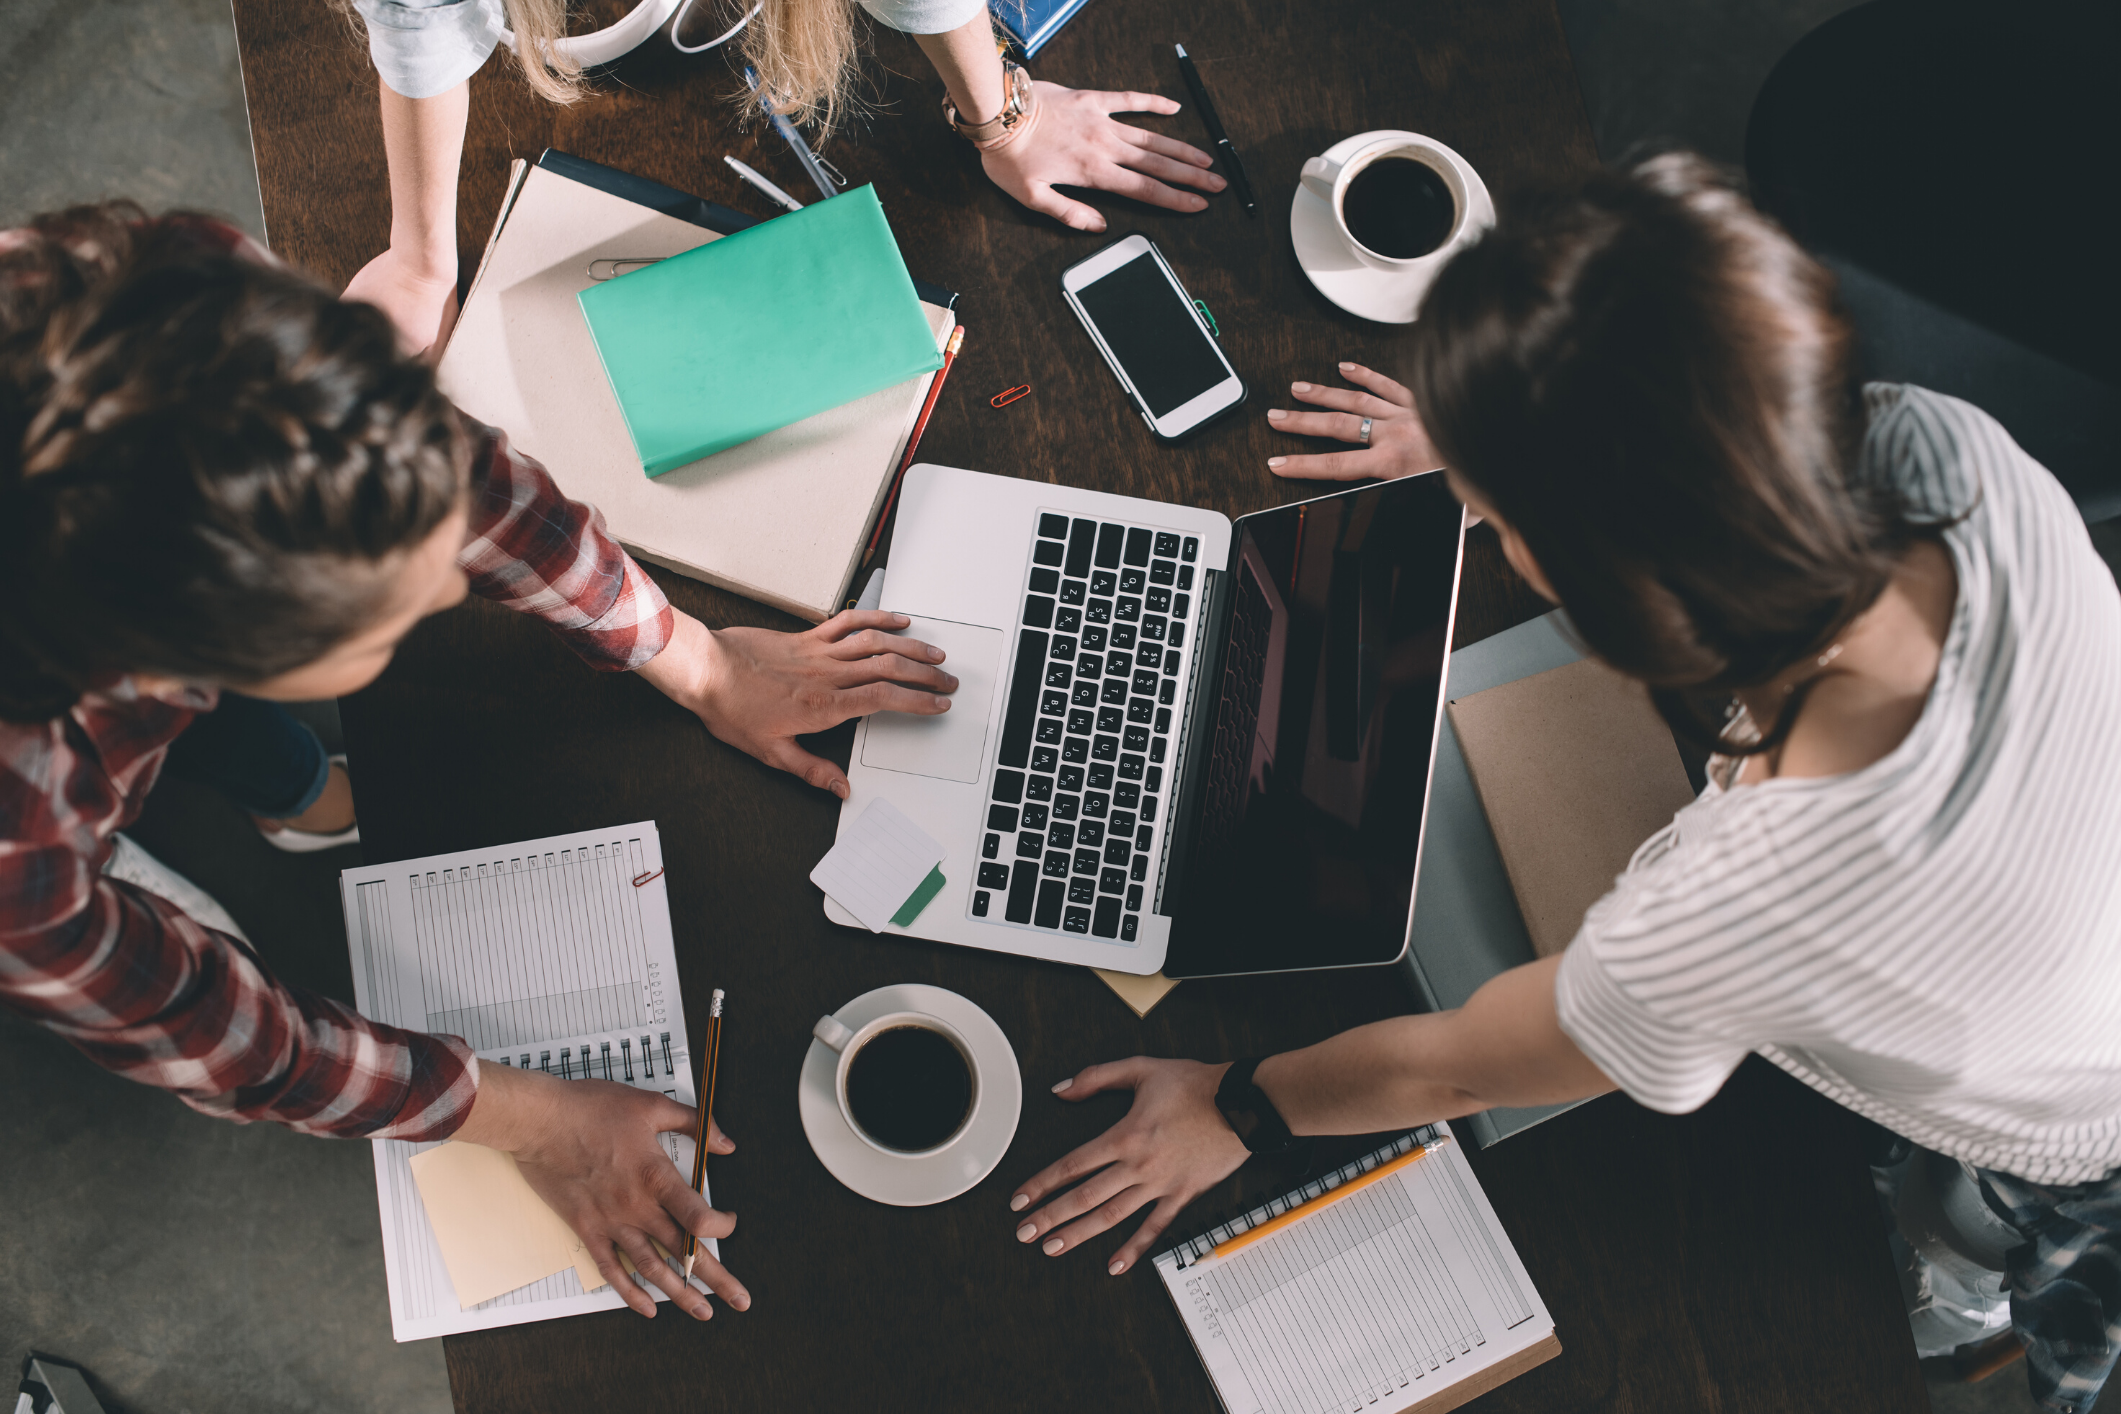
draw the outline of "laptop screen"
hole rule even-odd
[[[1389,963],[1405,949],[1434,739],[1439,720],[1460,551],[1461,510],[1440,473],[1380,484],[1244,517],[1234,525],[1231,560],[1216,586],[1215,622],[1227,622],[1217,655],[1204,661],[1196,685],[1172,870],[1159,910],[1173,916],[1165,973],[1174,978]]]

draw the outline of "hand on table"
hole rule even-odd
[[[994,182],[1023,205],[1084,232],[1104,232],[1107,222],[1095,208],[1055,192],[1056,184],[1106,191],[1176,211],[1195,212],[1206,207],[1205,198],[1176,188],[1172,182],[1216,193],[1227,185],[1224,179],[1210,171],[1212,156],[1183,142],[1113,120],[1116,112],[1148,112],[1167,115],[1180,111],[1176,102],[1151,93],[1074,90],[1038,80],[1034,85],[1040,110],[1033,131],[1001,148],[981,154],[984,168]]]
[[[423,270],[389,247],[358,271],[340,296],[344,301],[371,303],[386,313],[397,331],[400,348],[407,354],[430,355],[444,343],[459,314],[455,271]]]
[[[1277,475],[1294,478],[1340,480],[1391,479],[1435,470],[1444,465],[1414,408],[1410,391],[1396,381],[1358,364],[1344,362],[1339,365],[1340,374],[1366,392],[1304,383],[1291,384],[1294,397],[1332,412],[1269,410],[1267,417],[1276,430],[1355,443],[1358,450],[1321,454],[1302,454],[1270,458],[1268,465]],[[1366,448],[1360,443],[1360,423],[1366,417],[1372,420],[1371,438]]]
[[[853,717],[885,710],[932,716],[947,711],[959,680],[936,665],[946,658],[942,649],[892,633],[911,624],[903,614],[850,609],[807,631],[791,634],[741,626],[711,632],[690,616],[679,612],[671,643],[638,672],[699,717],[715,737],[845,800],[850,789],[839,767],[803,749],[796,736],[830,729]]]
[[[1091,1067],[1054,1089],[1071,1103],[1116,1088],[1135,1092],[1128,1115],[1097,1139],[1084,1145],[1019,1186],[1010,1203],[1014,1212],[1045,1204],[1028,1213],[1017,1230],[1018,1241],[1039,1243],[1049,1257],[1067,1251],[1152,1203],[1153,1210],[1107,1265],[1113,1276],[1132,1268],[1176,1217],[1196,1197],[1238,1168],[1249,1154],[1213,1102],[1227,1065],[1138,1057]]]
[[[682,1260],[687,1232],[703,1239],[728,1237],[735,1227],[735,1216],[712,1209],[673,1164],[656,1137],[663,1132],[697,1133],[698,1112],[669,1098],[615,1082],[561,1079],[497,1065],[482,1066],[479,1093],[471,1116],[454,1137],[511,1152],[527,1182],[584,1242],[601,1274],[635,1311],[652,1318],[656,1302],[624,1268],[617,1255],[622,1251],[638,1271],[696,1320],[711,1319],[711,1304],[655,1253],[651,1239]],[[702,1247],[693,1273],[735,1310],[751,1305],[747,1290]],[[716,1126],[709,1137],[710,1152],[727,1155],[736,1147]]]

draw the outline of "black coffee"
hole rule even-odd
[[[1408,157],[1386,156],[1371,162],[1351,179],[1343,195],[1342,213],[1350,234],[1361,244],[1380,255],[1402,260],[1426,255],[1443,245],[1455,223],[1455,203],[1446,180],[1429,165]]]
[[[892,1149],[915,1151],[931,1148],[952,1136],[971,1107],[972,1083],[966,1060],[950,1040],[936,1031],[910,1024],[883,1029],[865,1043],[850,1062],[846,1082],[849,1107],[859,1126],[878,1142]]]

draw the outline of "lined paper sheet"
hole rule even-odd
[[[1537,1348],[1554,1347],[1552,1321],[1454,1141],[1406,1167],[1220,1259],[1210,1254],[1213,1242],[1245,1230],[1449,1130],[1433,1125],[1198,1240],[1159,1254],[1154,1261],[1229,1414],[1390,1414],[1423,1406],[1450,1407],[1469,1381],[1484,1388],[1545,1357]]]
[[[872,931],[880,933],[944,857],[943,847],[887,799],[876,798],[811,872],[810,879]]]
[[[692,1067],[680,998],[659,837],[652,821],[341,872],[341,888],[359,1010],[385,1024],[464,1037],[484,1064],[539,1069],[570,1079],[608,1079],[694,1103]],[[620,1307],[624,1301],[610,1288],[587,1292],[575,1269],[562,1270],[466,1309],[460,1307],[410,1167],[411,1157],[436,1145],[373,1140],[394,1337],[403,1341]],[[695,1142],[690,1135],[664,1134],[661,1139],[674,1164],[689,1178]]]

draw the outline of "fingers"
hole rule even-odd
[[[1343,361],[1337,367],[1342,376],[1401,408],[1411,410],[1413,406],[1411,392],[1405,386],[1382,374],[1356,363]]]
[[[699,1320],[711,1319],[712,1307],[705,1297],[686,1282],[680,1270],[673,1269],[644,1232],[629,1230],[619,1234],[618,1245],[630,1259],[642,1280],[665,1293],[679,1309]],[[631,1307],[637,1294],[648,1303],[647,1315],[653,1316],[653,1301],[634,1281],[627,1284],[635,1289],[623,1293]]]
[[[815,788],[827,791],[844,800],[849,797],[851,788],[844,773],[832,763],[803,749],[791,739],[774,740],[761,756],[767,764],[796,776]]]
[[[1028,1214],[1015,1232],[1016,1239],[1023,1243],[1030,1243],[1093,1210],[1124,1191],[1136,1186],[1127,1172],[1128,1164],[1114,1164],[1096,1173],[1072,1190],[1062,1194],[1035,1212]],[[1047,1239],[1044,1249],[1050,1255],[1056,1255],[1069,1244],[1056,1236]]]
[[[1122,159],[1122,166],[1169,183],[1182,183],[1211,191],[1221,191],[1228,185],[1221,176],[1184,161],[1144,149],[1133,152]]]
[[[747,1290],[702,1246],[697,1253],[694,1268],[694,1278],[703,1282],[733,1310],[744,1311],[750,1308],[752,1300]]]
[[[958,678],[938,667],[894,654],[880,654],[873,657],[857,659],[846,663],[834,674],[836,687],[849,689],[880,681],[896,682],[903,685],[925,687],[940,693],[954,692],[960,684]]]
[[[840,707],[847,716],[861,716],[883,711],[893,711],[916,715],[936,715],[950,710],[951,702],[948,697],[914,689],[892,682],[873,681],[862,685],[848,688],[840,693]]]
[[[1297,455],[1269,458],[1268,467],[1276,475],[1292,479],[1347,481],[1384,476],[1386,468],[1378,464],[1378,453],[1365,449],[1341,453]]]
[[[1095,208],[1061,195],[1048,185],[1035,184],[1019,198],[1030,209],[1052,217],[1072,229],[1090,233],[1102,233],[1106,228],[1105,220]]]
[[[1115,166],[1095,174],[1095,185],[1100,189],[1166,209],[1185,212],[1196,212],[1206,208],[1206,199],[1194,193],[1179,190],[1128,168]]]
[[[1131,112],[1157,113],[1167,116],[1181,111],[1177,102],[1159,95],[1130,91],[1102,91],[1090,95],[1106,113]]]
[[[1194,167],[1204,169],[1211,167],[1213,160],[1211,154],[1189,144],[1148,130],[1122,124],[1118,127],[1123,137],[1135,145]]]
[[[1119,1192],[1045,1239],[1040,1248],[1047,1256],[1057,1256],[1110,1229],[1151,1200],[1152,1193],[1140,1184],[1129,1184]]]
[[[1019,1186],[1010,1203],[1011,1210],[1021,1212],[1040,1202],[1051,1194],[1112,1163],[1119,1155],[1108,1134],[1075,1150]]]
[[[1270,409],[1266,416],[1275,430],[1298,435],[1335,438],[1339,440],[1359,443],[1362,417],[1352,413],[1340,412],[1319,413]]]
[[[916,662],[938,664],[945,661],[947,655],[938,647],[871,628],[852,631],[832,644],[829,655],[847,662],[865,657],[897,655]]]
[[[1053,1093],[1069,1101],[1079,1101],[1111,1089],[1132,1089],[1139,1084],[1145,1069],[1147,1058],[1137,1056],[1127,1060],[1093,1065],[1051,1087]]]
[[[1153,1245],[1191,1200],[1189,1195],[1172,1194],[1161,1199],[1131,1237],[1122,1246],[1108,1263],[1108,1272],[1115,1277],[1132,1268]]]
[[[709,1148],[710,1152],[724,1155],[733,1153],[736,1147],[733,1140],[724,1133],[717,1121],[710,1120]]]
[[[645,1317],[652,1318],[655,1314],[655,1302],[618,1260],[610,1241],[601,1239],[585,1239],[599,1272],[611,1290],[617,1293],[630,1309]]]
[[[1299,382],[1291,385],[1292,394],[1307,403],[1375,419],[1390,418],[1404,413],[1405,409],[1367,392]]]
[[[877,610],[850,609],[843,611],[820,624],[810,632],[828,641],[835,641],[857,631],[871,629],[893,631],[909,627],[911,621],[905,615]]]

